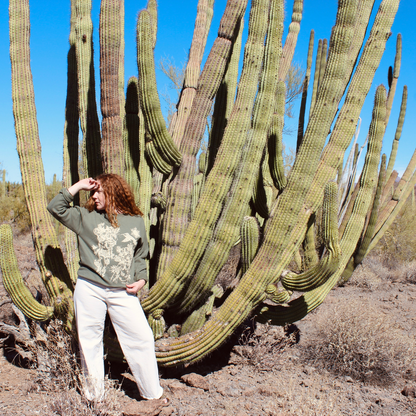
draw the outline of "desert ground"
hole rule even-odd
[[[416,305],[416,265],[412,263],[389,268],[375,256],[371,256],[356,271],[349,283],[333,290],[322,305],[302,320],[286,328],[249,323],[225,346],[201,362],[191,366],[172,369],[160,369],[162,385],[170,401],[166,406],[141,401],[127,366],[113,362],[107,362],[108,390],[104,403],[87,405],[79,393],[71,365],[70,347],[59,340],[59,334],[56,348],[40,348],[45,342],[34,340],[35,350],[23,348],[18,338],[24,331],[33,328],[14,310],[5,289],[0,284],[0,414],[9,416],[56,415],[98,415],[107,416],[136,415],[190,416],[203,415],[249,416],[274,415],[416,415],[416,369],[415,365]],[[35,295],[42,292],[30,235],[16,233],[14,245],[23,277]],[[45,357],[48,365],[37,365],[33,353]]]

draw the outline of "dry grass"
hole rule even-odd
[[[257,323],[254,332],[249,328],[243,332],[240,337],[238,345],[234,349],[243,360],[246,363],[254,367],[260,371],[268,371],[272,363],[274,363],[281,357],[282,352],[297,342],[297,331],[291,332],[281,327],[277,327],[267,324],[261,324]]]
[[[51,415],[70,416],[80,415],[85,416],[119,416],[123,414],[120,410],[119,399],[122,395],[119,387],[115,381],[106,380],[105,387],[105,397],[100,403],[90,402],[83,396],[81,385],[81,372],[76,353],[76,348],[72,341],[72,337],[64,331],[62,322],[55,320],[49,324],[46,333],[37,333],[36,341],[30,348],[33,355],[36,359],[34,366],[38,372],[32,388],[54,397],[52,401],[48,400]]]
[[[322,367],[338,375],[350,376],[354,379],[377,385],[388,385],[394,382],[396,376],[404,373],[415,360],[415,339],[408,335],[394,323],[382,312],[373,308],[369,302],[356,300],[347,304],[341,304],[323,314],[317,314],[316,323],[319,330],[319,337],[317,342],[307,348],[305,353],[307,361],[318,367]]]
[[[370,256],[365,259],[362,265],[358,266],[351,278],[350,283],[360,287],[375,290],[381,287],[386,281],[391,282],[395,282],[416,284],[416,260],[408,262],[394,263],[386,267],[386,263],[374,255]]]

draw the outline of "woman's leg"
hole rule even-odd
[[[88,281],[78,277],[74,294],[74,302],[79,344],[84,381],[83,386],[85,395],[88,400],[102,400],[104,393],[104,382],[103,335],[105,319],[107,308],[105,300],[105,288],[95,285]]]
[[[125,289],[114,289],[108,299],[108,312],[122,349],[139,389],[141,396],[146,399],[157,399],[161,397],[163,393],[163,389],[160,385],[157,363],[155,354],[153,334],[150,328],[137,296],[128,294]]]

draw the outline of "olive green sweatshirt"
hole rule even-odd
[[[52,215],[65,226],[77,234],[79,254],[80,258],[78,276],[108,287],[121,287],[142,279],[147,281],[147,272],[145,259],[148,253],[148,243],[143,219],[139,216],[117,215],[118,227],[113,227],[109,221],[106,214],[95,211],[89,212],[86,208],[69,205],[73,201],[73,197],[65,187],[49,204],[47,208]]]

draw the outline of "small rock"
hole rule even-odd
[[[168,389],[172,392],[174,393],[177,392],[182,392],[188,390],[188,387],[179,381],[177,380],[173,380],[168,383],[167,384]]]
[[[402,391],[401,393],[405,396],[408,397],[412,398],[416,398],[416,387],[412,385],[406,385]]]
[[[203,376],[200,375],[195,373],[190,373],[192,374],[187,374],[181,377],[182,380],[188,385],[192,387],[203,389],[203,390],[208,391],[209,389],[209,385],[208,383]]]
[[[159,416],[170,416],[173,412],[174,414],[175,409],[171,406],[167,407],[162,408],[161,413],[160,411]]]
[[[353,383],[354,381],[350,376],[346,376],[345,379],[345,381],[349,383]]]
[[[161,400],[144,400],[142,401],[129,403],[123,410],[123,416],[159,416],[163,408],[169,406]]]
[[[222,385],[217,388],[217,392],[223,396],[226,397],[237,397],[241,395],[241,392],[238,390],[230,386]]]

